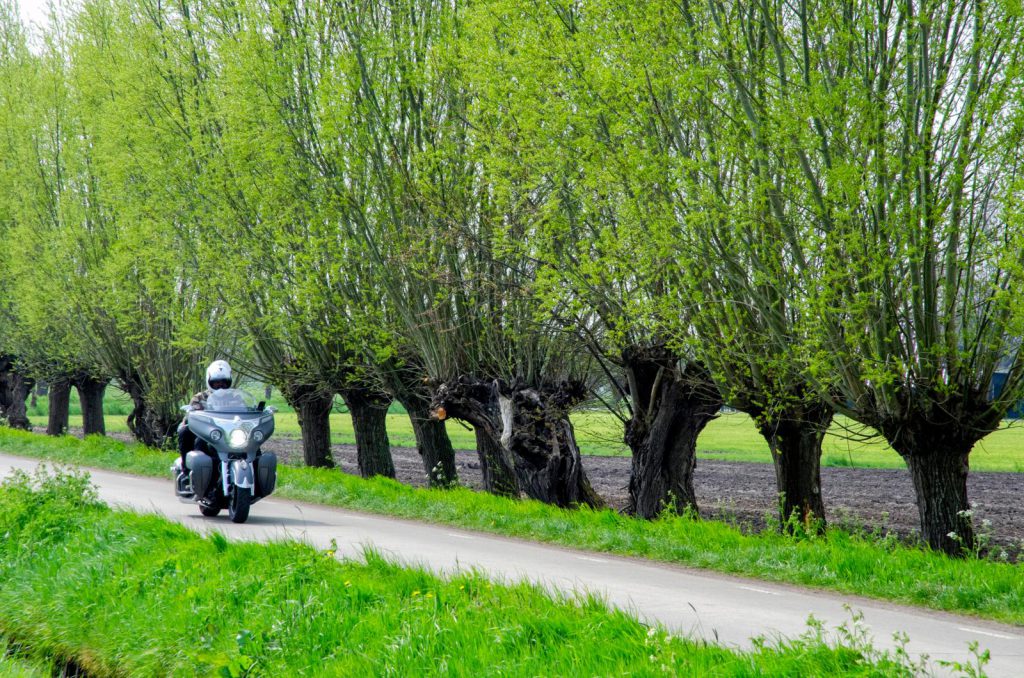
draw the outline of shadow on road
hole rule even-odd
[[[324,526],[328,524],[319,521],[297,518],[274,516],[250,516],[243,525],[254,525],[263,527],[268,526],[299,527]],[[222,524],[226,525],[233,525],[227,515],[223,515],[211,518],[200,515],[193,515],[189,517],[208,525]]]

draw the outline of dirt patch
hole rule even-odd
[[[917,535],[919,520],[911,479],[906,469],[822,468],[822,484],[829,523],[853,530],[892,532],[908,540]],[[771,465],[700,459],[695,471],[695,488],[702,517],[726,520],[747,530],[762,530],[775,509],[774,473]],[[996,550],[1005,549],[1012,558],[1024,560],[1024,473],[972,472],[969,478],[968,494],[972,503],[976,528]],[[621,457],[583,456],[583,461],[593,487],[611,506],[620,510],[626,505],[630,459]],[[425,486],[425,475],[416,449],[395,447],[392,451],[398,480],[414,486]],[[480,466],[475,452],[458,452],[456,460],[460,483],[474,489],[481,489]],[[285,464],[302,464],[301,441],[277,437],[266,444],[265,449],[275,452]],[[356,451],[353,445],[334,445],[334,460],[344,472],[357,474]],[[123,434],[114,436],[123,439],[129,438]]]

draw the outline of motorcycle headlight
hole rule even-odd
[[[254,442],[259,443],[263,442],[265,437],[264,433],[260,430],[255,430],[252,434],[252,438]]]
[[[233,429],[229,435],[228,442],[230,447],[235,448],[241,448],[246,445],[248,436],[244,430],[240,429]]]
[[[220,441],[223,437],[223,432],[219,429],[212,429],[209,435],[212,442],[216,443]]]

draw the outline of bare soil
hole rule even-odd
[[[918,531],[919,520],[911,478],[905,469],[822,468],[822,486],[828,522],[855,531],[894,533],[903,539],[913,539]],[[702,517],[726,520],[749,531],[764,530],[776,511],[774,471],[772,465],[700,459],[695,470],[695,487]],[[1024,558],[1024,473],[972,472],[969,478],[968,495],[971,499],[976,527],[993,549],[1005,549],[1013,559]],[[593,487],[611,507],[621,510],[626,506],[630,458],[584,455],[583,462]],[[394,447],[392,451],[398,480],[414,486],[425,486],[425,473],[416,449]],[[460,484],[475,489],[481,489],[480,467],[476,452],[457,452],[457,465]],[[275,452],[286,463],[301,464],[301,443],[295,440],[277,438],[264,447]],[[358,474],[355,446],[335,444],[333,451],[334,460],[344,472]]]

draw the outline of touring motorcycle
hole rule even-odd
[[[251,504],[271,494],[276,486],[277,458],[275,454],[261,452],[261,446],[275,432],[274,407],[266,408],[264,401],[257,404],[251,394],[237,389],[221,389],[210,392],[205,409],[199,410],[186,406],[188,428],[196,435],[197,441],[203,441],[208,451],[194,450],[186,454],[187,474],[181,466],[181,459],[176,460],[171,470],[175,478],[177,496],[183,503],[197,503],[203,516],[214,517],[226,508],[233,523],[242,523],[247,520]]]

